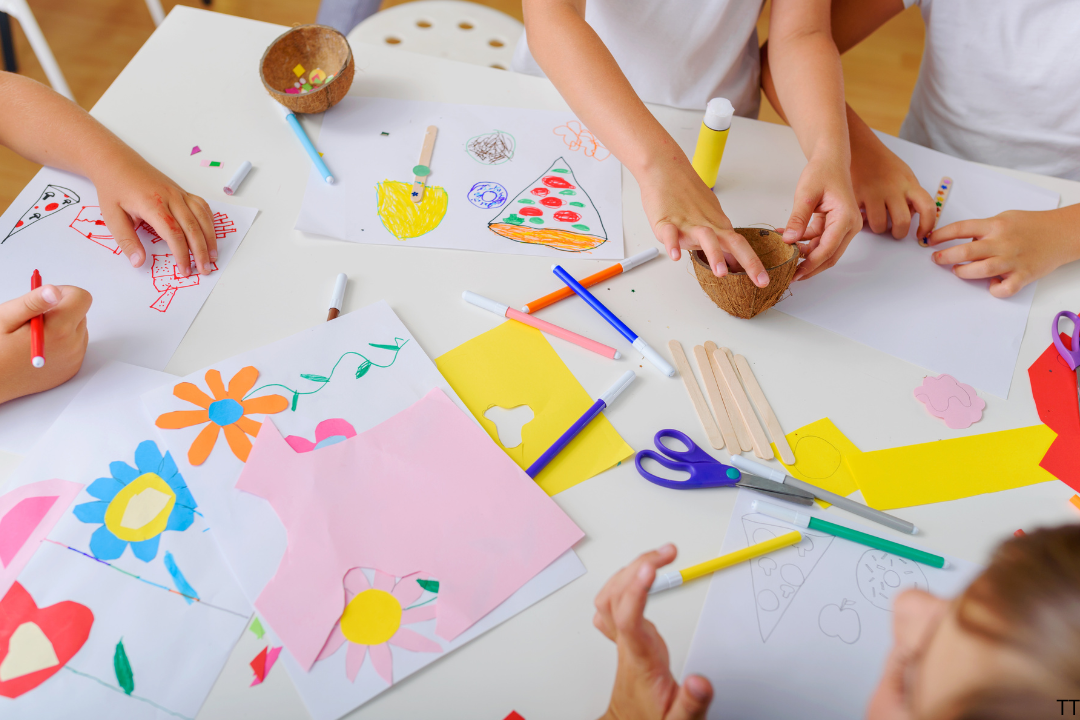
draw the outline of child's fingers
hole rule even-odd
[[[958,277],[964,279],[979,279],[999,276],[1010,271],[1011,267],[1000,257],[994,256],[982,260],[960,265],[954,265],[952,269],[954,274]]]
[[[933,229],[936,222],[936,206],[935,202],[928,192],[920,186],[914,189],[909,195],[908,200],[919,217],[919,223],[915,236],[920,240],[927,237]]]
[[[156,208],[148,222],[154,229],[166,242],[173,256],[173,261],[179,274],[185,277],[191,275],[190,256],[187,239],[176,220],[167,212]]]
[[[184,235],[187,247],[194,258],[199,274],[206,275],[209,271],[209,252],[201,225],[185,202],[181,201],[169,206],[176,220]]]
[[[210,262],[216,263],[218,259],[218,250],[216,234],[214,230],[212,212],[208,204],[203,198],[193,195],[187,195],[186,197],[189,208],[196,218],[202,230],[208,252]]]
[[[678,689],[676,696],[668,713],[664,716],[664,720],[703,720],[706,716],[713,694],[711,683],[705,678],[699,675],[689,675]]]
[[[793,280],[802,280],[813,276],[835,265],[842,253],[844,242],[844,233],[842,228],[827,225],[817,247],[810,251],[796,272]]]
[[[612,605],[614,625],[620,641],[626,640],[630,651],[640,654],[644,649],[644,642],[641,636],[644,623],[644,612],[649,590],[655,578],[657,569],[672,562],[676,554],[675,546],[668,544],[655,551],[645,554],[632,564],[633,572],[628,576],[626,585],[620,595],[614,599]]]
[[[81,326],[85,326],[85,320],[92,303],[92,297],[90,293],[80,288],[72,286],[63,286],[59,288],[61,295],[60,302],[47,314],[45,326],[47,333],[60,335],[79,334]]]
[[[911,221],[912,217],[910,209],[905,198],[889,198],[885,203],[892,221],[892,234],[893,238],[898,240],[906,237],[910,229]]]
[[[976,241],[958,245],[939,251],[934,252],[931,257],[934,262],[940,265],[947,265],[980,260],[993,256],[992,241]]]
[[[724,248],[716,234],[711,228],[704,226],[692,227],[689,233],[690,240],[700,248],[705,255],[714,276],[723,277],[729,272],[724,256]]]
[[[928,238],[927,245],[932,246],[955,239],[981,237],[989,232],[989,219],[976,219],[955,222],[937,229],[932,232]]]
[[[0,333],[9,334],[19,329],[33,318],[46,312],[57,306],[62,296],[59,289],[51,285],[46,285],[21,296],[0,304]]]
[[[1018,273],[1012,273],[1007,277],[1000,279],[995,278],[990,280],[989,292],[995,297],[1000,298],[1006,298],[1011,297],[1021,290],[1029,282]]]
[[[736,259],[752,282],[758,287],[763,288],[769,284],[770,279],[761,260],[743,236],[733,231],[729,230],[720,233],[721,241],[726,244],[726,248]]]
[[[866,201],[865,206],[866,221],[872,233],[881,234],[887,230],[888,212],[884,200],[878,199]]]
[[[670,258],[675,261],[679,260],[681,256],[679,244],[679,230],[675,225],[669,222],[660,222],[654,229],[654,233],[659,241],[664,245]]]
[[[103,204],[100,209],[103,220],[118,245],[133,267],[141,267],[145,259],[145,252],[141,242],[136,233],[135,228],[130,217],[125,210],[118,205],[112,204]]]

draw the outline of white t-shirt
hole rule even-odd
[[[960,158],[1080,181],[1080,2],[1068,0],[905,0],[905,5],[919,4],[926,26],[926,43],[918,80],[900,137]]]
[[[587,0],[585,19],[605,44],[642,101],[682,108],[703,110],[711,98],[724,97],[731,101],[737,115],[757,118],[760,101],[760,63],[756,24],[764,0]],[[543,72],[533,58],[524,33],[517,45],[512,66],[515,71],[542,76]]]

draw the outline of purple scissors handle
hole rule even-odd
[[[1052,326],[1053,341],[1058,352],[1072,370],[1076,370],[1080,362],[1080,319],[1077,314],[1069,311],[1061,311],[1055,316]],[[1071,338],[1071,349],[1066,349],[1060,338],[1059,321],[1063,316],[1073,321],[1073,330]]]
[[[635,458],[635,465],[639,473],[650,482],[669,489],[693,489],[728,486],[734,486],[742,480],[741,472],[735,468],[721,463],[700,448],[684,433],[670,428],[658,432],[653,439],[658,451],[648,449],[638,452]],[[686,472],[691,476],[686,480],[672,480],[654,475],[643,467],[642,460],[648,458],[670,470]],[[685,446],[686,450],[677,450],[667,446],[662,442],[666,438],[676,439]]]

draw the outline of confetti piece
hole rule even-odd
[[[314,84],[323,83],[326,81],[326,74],[320,67],[310,72],[309,78],[309,82]]]
[[[1014,537],[1024,537],[1026,534],[1024,530],[1022,529],[1018,529],[1013,533]]]
[[[209,167],[211,162],[207,159],[205,159],[200,162],[201,167]]]
[[[220,167],[221,163],[217,161],[213,161],[208,165],[211,167]]]
[[[285,93],[294,94],[299,94],[300,91],[296,88],[287,88]]]
[[[1075,495],[1070,498],[1070,502],[1076,507],[1080,510],[1080,495]]]
[[[190,155],[194,155],[201,152],[201,148],[197,145],[194,145],[192,149]]]
[[[311,91],[313,87],[309,84],[305,83],[302,87],[302,89],[306,91]]]
[[[296,76],[299,77],[303,75],[305,71],[304,67],[299,64],[293,68],[293,71]]]
[[[265,633],[265,630],[262,625],[260,619],[256,616],[253,620],[249,628],[251,632],[255,634],[258,639],[262,639]]]
[[[381,131],[381,136],[389,136],[389,133],[384,131],[382,133]]]

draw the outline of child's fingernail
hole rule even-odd
[[[784,240],[793,240],[797,239],[797,232],[793,229],[788,229],[783,233]]]
[[[60,300],[55,290],[52,286],[46,286],[42,291],[41,296],[44,301],[50,305],[54,305]]]
[[[766,287],[769,283],[769,276],[767,272],[761,272],[757,277],[757,285],[760,287]]]
[[[802,279],[804,275],[804,273],[800,270],[801,271],[797,271],[793,278],[793,281],[798,281]]]
[[[216,262],[218,259],[218,253],[215,249],[209,253],[210,259],[212,262]]]
[[[669,250],[669,256],[670,256],[672,260],[678,260],[679,256],[679,255],[678,251],[674,248],[673,248]]]
[[[659,551],[663,553],[674,552],[676,547],[671,543],[667,543],[660,548],[659,547]]]
[[[129,261],[133,267],[138,267],[139,263],[141,259],[140,255],[138,253],[134,253],[130,256]]]

